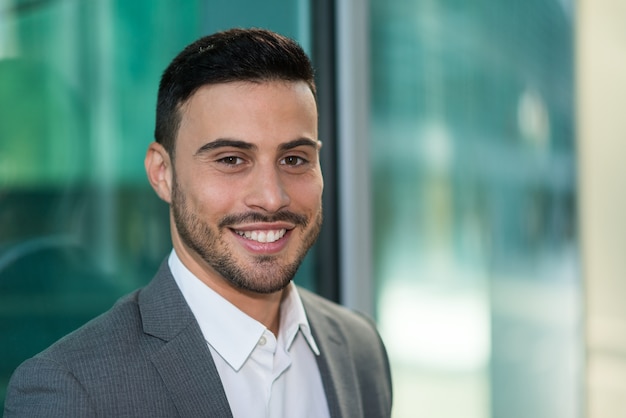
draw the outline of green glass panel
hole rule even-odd
[[[308,1],[281,2],[172,0],[24,1],[0,1],[0,411],[9,377],[18,364],[111,306],[119,296],[148,282],[170,249],[168,207],[156,197],[146,180],[142,161],[148,144],[152,141],[157,87],[161,72],[180,49],[201,35],[234,26],[266,27],[296,38],[306,47],[309,38]],[[315,288],[308,259],[295,280],[307,287]]]

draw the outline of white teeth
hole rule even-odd
[[[258,231],[237,231],[237,234],[251,240],[263,243],[271,243],[276,241],[283,237],[286,233],[286,229],[282,229],[278,230],[272,230],[266,231],[262,230]]]

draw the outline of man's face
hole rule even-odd
[[[291,280],[305,255],[318,236],[322,220],[321,201],[323,182],[319,161],[319,143],[317,139],[317,110],[313,95],[306,83],[282,82],[257,83],[241,82],[212,85],[200,88],[181,109],[182,120],[176,141],[171,192],[172,231],[177,252],[185,252],[200,265],[209,280],[225,280],[230,286],[257,293],[271,293],[283,289]]]

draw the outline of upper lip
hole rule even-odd
[[[263,231],[278,230],[283,229],[290,230],[295,228],[295,225],[293,223],[283,222],[275,222],[273,223],[254,223],[238,225],[231,225],[229,228],[233,230],[240,231]]]

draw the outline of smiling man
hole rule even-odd
[[[391,412],[391,381],[387,356],[372,321],[296,286],[292,280],[302,260],[318,236],[322,220],[323,179],[320,167],[315,83],[309,59],[294,41],[269,31],[236,29],[204,37],[185,48],[164,71],[159,88],[155,137],[146,154],[145,167],[149,181],[160,198],[169,204],[173,249],[149,285],[122,299],[110,310],[20,366],[11,379],[5,405],[5,417],[90,417],[101,416],[152,417],[389,417]]]

